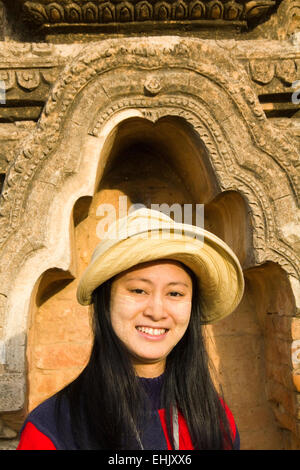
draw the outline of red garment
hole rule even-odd
[[[56,448],[50,439],[46,435],[39,431],[33,423],[28,422],[22,432],[20,440],[18,446],[16,450],[56,450]]]

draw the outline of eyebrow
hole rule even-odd
[[[149,279],[136,277],[130,277],[132,278],[128,278],[127,281],[136,280],[143,281],[148,283],[153,284]],[[185,286],[188,287],[189,287],[186,283],[178,281],[179,282],[172,281],[174,282],[171,282],[167,284],[168,286],[171,285],[176,285],[180,284]]]

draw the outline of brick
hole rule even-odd
[[[82,366],[81,368],[75,368],[66,370],[64,369],[60,371],[55,370],[46,372],[36,369],[30,374],[29,379],[29,390],[30,390],[28,406],[28,411],[30,411],[39,404],[60,390],[78,376],[82,370]]]
[[[53,342],[75,342],[92,341],[92,333],[90,323],[90,318],[86,308],[85,310],[75,307],[77,306],[68,307],[61,305],[60,301],[54,308],[44,308],[40,310],[35,323],[35,327],[34,340],[36,344],[49,344]]]
[[[59,344],[44,345],[40,345],[35,348],[34,355],[34,364],[37,368],[44,369],[51,369],[56,370],[82,366],[84,366],[88,360],[90,351],[90,345],[83,343],[57,343]]]

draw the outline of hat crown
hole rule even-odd
[[[129,214],[113,221],[109,226],[105,234],[94,250],[91,258],[91,262],[102,253],[108,250],[112,246],[118,242],[127,238],[139,235],[150,231],[174,227],[175,222],[167,215],[159,211],[143,207],[138,209],[130,210]]]
[[[140,236],[144,238],[150,237],[161,238],[169,238],[173,240],[183,235],[203,241],[205,230],[199,227],[194,225],[175,222],[172,218],[163,212],[156,210],[145,207],[131,210],[128,215],[115,220],[110,224],[107,231],[93,252],[91,259],[92,262],[99,254],[104,252],[120,241],[129,238]]]
[[[111,232],[117,230],[121,240],[123,233],[125,236],[125,230],[130,228],[130,234],[139,233],[149,230],[157,229],[165,227],[173,227],[176,223],[173,219],[164,213],[160,211],[143,207],[136,209],[130,211],[128,215],[123,217],[116,220],[110,225],[107,235],[109,236]]]

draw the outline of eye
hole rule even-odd
[[[130,292],[134,292],[135,293],[140,294],[146,291],[142,290],[144,289],[135,288],[137,289],[131,289]]]
[[[171,293],[170,291],[171,296],[176,297],[181,297],[184,295],[181,293],[176,291],[172,291]]]

